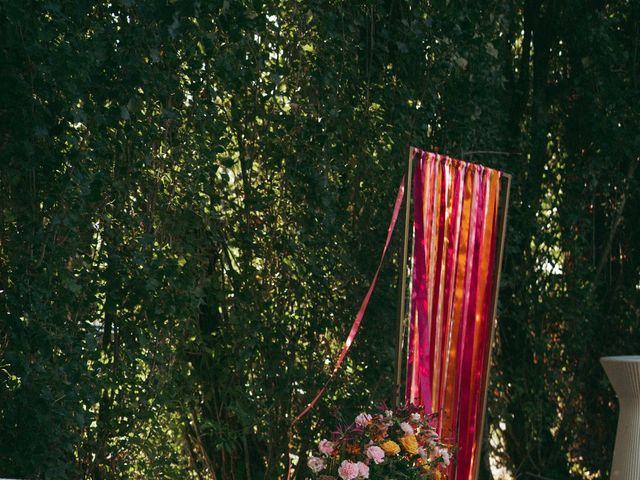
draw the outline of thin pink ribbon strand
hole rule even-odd
[[[361,304],[339,357],[329,378],[316,394],[309,404],[294,418],[289,428],[289,445],[291,445],[293,438],[293,428],[297,422],[301,420],[315,405],[325,392],[330,382],[334,378],[347,354],[357,334],[363,317],[366,311],[369,301],[374,289],[395,228],[404,196],[405,182],[405,177],[403,176],[396,198],[392,217],[388,229],[385,243],[377,269],[367,292]],[[288,462],[287,479],[290,480],[292,472],[291,457],[289,454]]]
[[[423,326],[425,322],[426,308],[426,260],[425,256],[426,248],[426,238],[424,220],[424,193],[426,174],[426,152],[422,152],[419,162],[415,165],[414,174],[414,255],[412,267],[413,281],[411,308],[409,347],[409,352],[407,370],[406,399],[411,403],[422,404],[422,398],[420,386],[420,378],[422,363],[422,350],[420,346],[424,343],[423,334]]]

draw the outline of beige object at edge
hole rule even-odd
[[[635,356],[624,356],[604,357],[600,359],[602,365],[616,393],[619,403],[619,417],[610,480],[640,480],[640,355]]]

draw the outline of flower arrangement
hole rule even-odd
[[[322,439],[318,445],[319,455],[310,457],[307,463],[308,467],[319,480],[352,480],[367,479],[374,480],[393,479],[422,480],[434,479],[443,480],[447,478],[447,469],[451,460],[451,446],[441,442],[432,424],[436,414],[426,415],[422,406],[408,405],[391,410],[382,405],[378,414],[360,413],[352,424],[341,426],[332,436],[332,440]]]

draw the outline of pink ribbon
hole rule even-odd
[[[329,378],[316,394],[306,407],[294,418],[289,428],[289,445],[291,446],[293,438],[293,429],[296,423],[302,419],[315,405],[325,392],[330,382],[334,378],[347,354],[356,336],[377,281],[399,214],[404,194],[405,177],[403,176],[396,198],[392,217],[388,229],[385,243],[378,266],[368,290],[362,302],[352,325],[348,336],[337,360],[333,370]],[[290,480],[292,472],[291,457],[289,455],[287,475],[287,479]]]

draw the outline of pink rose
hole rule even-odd
[[[321,453],[328,456],[332,454],[333,452],[334,446],[333,442],[324,439],[320,441],[319,445],[319,449]]]
[[[358,464],[352,462],[347,460],[344,460],[338,469],[338,473],[340,477],[344,480],[353,480],[358,477],[359,471]]]
[[[372,419],[371,415],[364,413],[362,413],[356,417],[355,421],[356,425],[362,428],[366,427]]]
[[[364,479],[370,478],[369,477],[369,466],[362,462],[358,462],[357,464],[358,468],[358,476]]]
[[[374,461],[377,465],[383,461],[385,455],[384,451],[381,447],[373,445],[368,448],[367,449],[366,453],[367,457]]]

